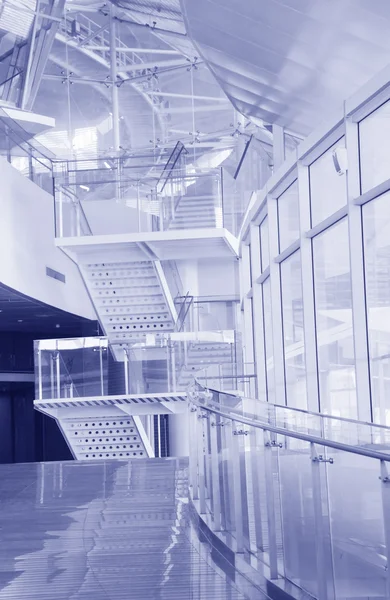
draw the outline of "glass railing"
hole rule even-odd
[[[251,565],[257,575],[256,581],[288,581],[315,598],[326,600],[353,598],[388,598],[390,578],[388,564],[390,538],[389,469],[390,454],[382,440],[389,440],[389,429],[323,416],[308,413],[302,421],[293,423],[282,407],[264,406],[256,402],[210,390],[198,382],[190,390],[190,481],[195,508],[215,534],[237,554],[236,559]],[[374,439],[379,429],[383,431],[383,438]],[[345,435],[345,428],[355,433]]]
[[[156,231],[167,231],[189,229],[232,227],[230,218],[224,208],[223,176],[221,169],[200,170],[181,167],[170,171],[166,178],[163,164],[148,164],[143,158],[122,156],[65,161],[55,161],[55,185],[56,237],[74,236],[74,230],[79,235],[99,235],[125,233],[146,233]],[[88,229],[82,223],[73,225],[66,216],[68,202],[78,203],[82,208],[77,218],[88,220]]]
[[[53,193],[53,161],[55,157],[50,151],[38,142],[14,120],[9,117],[5,110],[0,109],[0,155],[4,158],[15,168],[25,176],[52,195]]]
[[[76,397],[91,397],[114,396],[126,394],[160,394],[186,391],[196,373],[200,372],[207,365],[215,368],[217,373],[233,373],[236,367],[232,364],[234,355],[234,332],[227,331],[194,333],[181,330],[167,334],[154,343],[109,344],[106,337],[96,337],[50,340],[38,340],[34,342],[36,393],[36,400],[43,400]],[[236,391],[235,383],[240,380],[232,376],[230,390]]]

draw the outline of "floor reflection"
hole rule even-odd
[[[31,598],[52,600],[59,599],[81,600],[152,599],[238,599],[243,598],[223,573],[206,562],[198,545],[189,542],[193,537],[188,510],[186,461],[169,459],[133,460],[131,461],[45,463],[0,466],[0,600]]]

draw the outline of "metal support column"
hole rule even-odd
[[[212,481],[211,480],[212,488],[213,510],[213,517],[214,529],[218,532],[221,528],[221,505],[220,482],[221,479],[220,474],[219,455],[218,448],[218,438],[217,440],[218,433],[217,429],[221,424],[221,418],[216,414],[210,421],[210,441]]]
[[[38,368],[38,398],[41,399],[43,398],[43,394],[42,373],[42,357],[41,350],[39,349],[37,350]]]
[[[60,356],[58,350],[55,354],[56,370],[56,390],[57,396],[55,397],[60,398],[61,396],[61,385],[60,364]]]
[[[119,121],[120,117],[119,112],[119,89],[117,85],[118,75],[117,61],[116,42],[117,33],[116,31],[117,27],[116,26],[117,22],[115,16],[115,6],[110,3],[110,62],[111,74],[112,88],[111,92],[112,106],[113,130],[113,142],[115,155],[118,155],[120,150],[120,136]]]

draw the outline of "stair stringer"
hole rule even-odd
[[[135,259],[130,256],[126,256],[120,248],[116,254],[114,244],[109,244],[109,252],[105,251],[105,244],[101,244],[101,248],[87,255],[76,256],[79,268],[102,328],[109,341],[114,347],[114,352],[118,360],[123,360],[123,352],[115,352],[115,346],[125,345],[145,341],[147,334],[152,334],[158,339],[175,330],[177,314],[172,296],[163,271],[160,261],[149,258],[145,255],[145,260]]]

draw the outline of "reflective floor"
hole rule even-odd
[[[188,516],[186,462],[178,459],[139,459],[132,461],[42,463],[38,464],[0,465],[0,600],[29,598],[43,600],[71,599],[76,600],[156,599],[185,600],[229,599],[236,600],[244,598],[225,575],[211,564],[209,554],[197,540]]]

